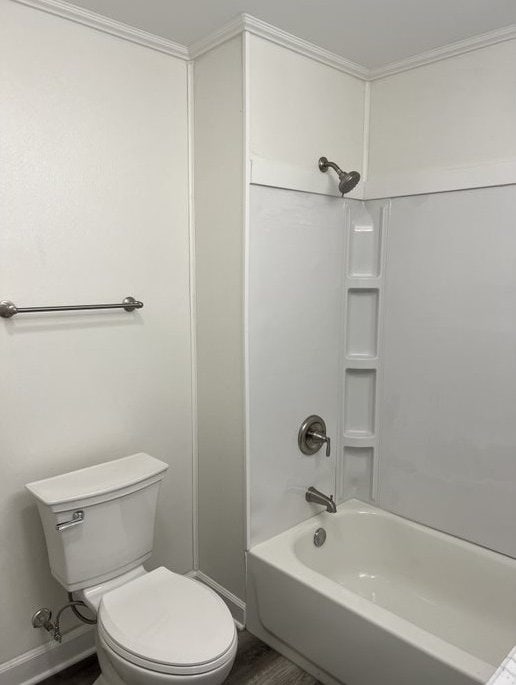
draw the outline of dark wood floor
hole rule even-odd
[[[318,681],[246,631],[239,632],[239,648],[233,669],[226,681],[226,685],[321,685]],[[43,681],[42,685],[92,685],[99,674],[97,658],[93,656]]]

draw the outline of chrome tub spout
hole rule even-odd
[[[306,501],[315,503],[320,504],[326,507],[326,511],[330,513],[337,513],[337,508],[335,502],[332,495],[328,496],[323,493],[319,491],[314,487],[310,486],[306,492],[305,497]]]

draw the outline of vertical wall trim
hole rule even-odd
[[[226,603],[234,619],[237,629],[242,630],[245,628],[246,618],[246,604],[239,598],[202,571],[194,571],[186,575],[203,583],[214,590]]]
[[[378,503],[380,495],[380,463],[382,456],[382,414],[380,410],[384,403],[383,395],[385,364],[383,360],[383,345],[385,320],[387,271],[389,260],[390,241],[389,236],[391,211],[392,203],[390,199],[382,204],[380,211],[381,241],[381,262],[380,267],[383,286],[380,290],[379,295],[378,343],[378,352],[382,359],[382,363],[378,366],[377,375],[376,408],[377,434],[376,452],[373,464],[372,485],[372,500]]]
[[[344,401],[346,358],[347,305],[347,270],[349,247],[349,237],[351,225],[351,201],[346,198],[343,202],[343,211],[345,238],[340,273],[341,280],[340,287],[341,296],[340,321],[340,338],[338,367],[339,379],[337,423],[336,447],[333,451],[333,457],[335,461],[334,474],[334,498],[338,505],[341,500],[342,471],[344,467]]]
[[[369,82],[365,82],[364,87],[364,113],[363,136],[363,150],[362,173],[362,180],[367,182],[369,165],[369,153],[370,131],[371,98],[371,86]]]
[[[242,35],[243,77],[243,178],[244,185],[243,190],[244,269],[244,299],[243,303],[244,355],[244,382],[245,404],[245,462],[244,466],[245,480],[245,500],[246,530],[245,548],[249,550],[250,540],[250,490],[251,486],[250,461],[250,396],[248,379],[249,379],[250,354],[249,345],[249,293],[250,285],[249,281],[250,247],[250,193],[251,171],[250,144],[250,48],[249,33],[245,30]]]
[[[189,235],[189,278],[190,302],[191,369],[192,427],[192,562],[194,571],[199,569],[198,510],[198,417],[197,394],[197,349],[196,338],[197,328],[196,305],[196,270],[195,247],[195,212],[194,189],[194,64],[191,60],[187,65],[187,118],[188,152],[188,213]]]

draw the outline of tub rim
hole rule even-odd
[[[463,549],[474,548],[476,553],[516,569],[516,560],[504,555],[405,518],[356,499],[350,499],[339,505],[335,515],[322,511],[291,528],[250,548],[247,554],[278,570],[310,590],[332,601],[409,645],[444,663],[451,668],[470,677],[487,682],[500,664],[493,665],[402,617],[362,597],[320,572],[305,565],[294,550],[295,543],[301,536],[309,534],[317,527],[324,527],[325,523],[335,521],[335,516],[358,515],[371,515],[393,520],[414,529],[444,540]]]

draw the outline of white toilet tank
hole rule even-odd
[[[69,591],[87,588],[120,575],[142,564],[152,553],[156,509],[159,487],[169,465],[143,453],[133,455],[25,485],[36,499],[45,534],[51,571],[57,580]]]

